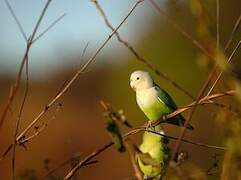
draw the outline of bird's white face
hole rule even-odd
[[[135,71],[131,74],[130,81],[130,85],[135,91],[140,90],[147,89],[153,87],[153,81],[149,73],[144,71],[141,71],[137,70],[139,71]]]

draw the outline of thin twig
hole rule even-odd
[[[234,35],[238,29],[241,21],[241,14],[240,14],[234,25],[234,28],[233,26],[232,31],[227,41],[224,49],[224,53],[226,53],[233,39]],[[211,93],[214,88],[221,77],[222,73],[222,71],[221,71],[217,78],[214,82],[214,83],[210,89],[208,93],[208,95]],[[240,40],[238,44],[235,48],[231,54],[229,58],[228,63],[232,58],[232,57],[237,50],[240,44]]]
[[[82,167],[85,163],[89,162],[90,160],[98,155],[110,147],[115,143],[112,142],[110,142],[106,144],[102,147],[98,149],[86,157],[81,161],[73,168],[72,168],[64,178],[64,180],[68,180],[69,179],[75,174],[78,169]]]
[[[60,164],[56,167],[51,170],[45,175],[40,179],[43,180],[47,178],[55,172],[61,168],[71,163],[76,158],[74,157],[73,157],[69,159]],[[83,166],[87,166],[98,163],[98,161],[96,160],[88,162]]]
[[[43,36],[51,29],[60,21],[67,15],[65,13],[63,14],[54,21],[41,33],[34,39],[32,43],[34,43]]]
[[[216,80],[214,82],[212,86],[208,92],[207,95],[211,94],[211,93],[220,79],[223,73],[223,71],[221,71],[218,76]],[[232,52],[230,56],[227,61],[227,64],[230,63],[230,62],[237,51],[241,43],[241,40],[240,40],[235,48]]]
[[[29,136],[30,137],[25,137],[22,139],[21,139],[18,141],[16,142],[20,145],[25,145],[25,143],[29,142],[29,141],[37,136],[46,128],[48,124],[44,123],[44,124],[41,125],[43,126],[35,126],[35,133]],[[62,105],[60,102],[57,106],[56,111],[56,113],[59,112],[60,108]],[[49,121],[50,122],[55,119],[56,119],[56,115],[54,114]]]
[[[181,144],[181,140],[184,136],[186,131],[186,128],[190,122],[194,113],[196,110],[198,103],[206,90],[207,89],[210,82],[212,78],[215,74],[216,70],[216,65],[211,71],[211,72],[208,77],[207,79],[204,83],[200,91],[199,92],[193,107],[192,108],[190,112],[187,117],[186,122],[185,120],[184,126],[181,130],[179,137],[179,139],[175,144],[174,150],[173,150],[171,158],[171,162],[174,162],[174,160],[179,150]]]
[[[25,62],[26,64],[26,86],[23,99],[21,105],[18,117],[16,123],[15,127],[13,140],[13,144],[12,149],[13,147],[12,156],[12,179],[14,180],[16,179],[15,172],[15,156],[16,142],[16,138],[18,131],[20,123],[21,117],[23,111],[27,96],[29,87],[29,82],[28,63],[28,53],[32,44],[33,39],[41,22],[46,11],[50,2],[51,1],[47,1],[43,9],[30,37],[27,40],[27,37],[20,23],[20,22],[14,12],[7,0],[5,0],[6,5],[7,5],[9,10],[14,18],[23,36],[27,43],[27,47],[23,58],[15,84],[14,89],[11,94],[8,100],[8,102],[6,108],[5,108],[1,118],[0,127],[2,126],[4,120],[10,106],[19,87],[20,81],[21,81],[22,71],[24,67]]]
[[[173,27],[177,30],[189,40],[191,41],[194,46],[198,48],[201,52],[211,59],[215,61],[215,58],[202,46],[204,45],[202,45],[196,40],[192,37],[178,24],[165,12],[164,12],[154,0],[149,0],[149,1],[151,4],[157,11],[160,15],[164,15],[169,22],[169,23],[173,25]]]
[[[238,29],[241,22],[241,14],[240,14],[234,25],[234,26],[228,40],[226,43],[224,50],[224,53],[226,53],[233,39],[234,35]],[[214,82],[213,86],[210,89],[208,93],[209,94],[211,93],[214,87],[217,83],[219,80],[221,76],[220,73],[217,78]],[[229,58],[230,60],[227,61],[230,61],[231,60],[234,52],[236,52],[237,49],[240,44],[239,45],[240,41],[234,50],[231,54]],[[217,66],[215,70],[215,71],[217,70]]]
[[[224,51],[226,52],[228,49],[233,39],[234,35],[238,29],[239,25],[240,27],[241,19],[241,12],[237,20],[236,21],[231,33],[228,40],[227,39],[227,43],[226,43]]]
[[[2,161],[8,153],[9,153],[13,146],[13,144],[10,144],[8,147],[1,156],[0,161]]]
[[[123,39],[117,31],[115,34],[115,37],[116,35],[118,41],[128,49],[136,58],[138,60],[143,63],[152,70],[159,76],[164,79],[170,83],[175,87],[181,91],[185,94],[192,99],[195,99],[193,95],[192,95],[184,88],[171,79],[164,73],[163,73],[153,66],[150,62],[150,61],[142,57],[130,43]],[[113,31],[114,29],[114,28],[109,21],[103,9],[100,5],[97,0],[91,0],[91,2],[93,2],[96,8],[99,12],[101,16],[102,16],[107,27]]]
[[[22,35],[26,42],[28,41],[27,35],[26,34],[23,28],[23,27],[20,22],[13,9],[8,1],[9,0],[4,0],[6,5],[7,5],[8,8],[16,23]]]
[[[15,127],[13,139],[13,143],[12,160],[12,179],[15,180],[16,178],[15,166],[16,146],[16,139],[20,123],[22,114],[23,112],[27,97],[29,88],[29,79],[28,62],[28,55],[26,58],[26,81],[24,95],[20,108],[18,116]]]
[[[43,124],[40,128],[39,126],[39,129],[34,132],[33,134],[28,137],[27,137],[22,140],[20,140],[16,143],[21,146],[22,145],[23,145],[28,142],[32,139],[40,134],[47,126],[47,124]]]
[[[185,139],[181,139],[183,140],[181,141],[186,143],[195,145],[207,148],[216,149],[223,150],[227,150],[227,148],[218,146],[210,145],[202,143],[189,140]],[[166,135],[164,135],[155,131],[151,130],[144,129],[146,130],[144,131],[147,131],[161,136],[174,140],[178,140],[178,137],[174,137]]]
[[[23,69],[28,57],[28,54],[32,45],[33,40],[35,37],[36,33],[43,18],[46,12],[48,7],[52,0],[48,0],[45,4],[45,5],[36,24],[33,29],[32,33],[29,38],[28,38],[26,47],[23,58],[22,58],[18,73],[16,78],[12,93],[10,95],[7,102],[6,106],[5,106],[2,114],[0,120],[0,130],[6,117],[8,111],[16,95],[19,88],[20,83],[22,75],[22,73]]]
[[[180,108],[173,112],[169,114],[162,117],[161,119],[154,122],[153,122],[152,126],[153,125],[155,126],[165,122],[169,119],[174,117],[179,114],[187,110],[188,110],[197,105],[207,104],[208,103],[213,104],[212,99],[219,98],[225,96],[234,96],[236,92],[235,90],[231,90],[221,93],[219,93],[207,96],[206,96],[202,98],[197,102],[195,101],[184,107]]]

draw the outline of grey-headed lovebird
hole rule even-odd
[[[149,73],[144,71],[136,71],[131,74],[130,81],[130,86],[135,90],[136,94],[136,99],[137,103],[141,110],[142,110],[149,120],[149,122],[154,121],[160,119],[164,115],[171,113],[177,109],[176,105],[168,93],[155,84]],[[164,175],[167,164],[169,154],[167,146],[164,142],[164,137],[150,132],[144,132],[142,144],[138,147],[142,154],[137,154],[137,162],[140,169],[146,177],[154,178],[161,177]],[[183,126],[185,122],[185,118],[180,114],[168,120],[168,123],[175,124],[173,125]],[[164,134],[164,133],[161,129],[160,125],[155,127],[155,131]],[[193,129],[192,125],[188,125],[187,129]]]
[[[131,74],[130,81],[130,86],[135,90],[136,94],[136,100],[138,105],[150,121],[154,121],[159,119],[163,116],[168,114],[178,109],[175,103],[169,94],[164,90],[159,87],[153,80],[149,73],[144,71],[136,71]],[[184,117],[180,114],[178,114],[178,115],[168,120],[167,122],[178,126],[183,126],[185,122],[185,121]],[[192,130],[194,128],[190,125],[188,125],[187,128]]]

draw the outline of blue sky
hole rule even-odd
[[[49,7],[44,19],[38,31],[38,33],[42,32],[47,26],[57,18],[64,13],[67,15],[52,29],[43,37],[34,44],[30,54],[30,68],[37,74],[44,74],[52,68],[56,68],[56,65],[63,67],[70,66],[70,67],[75,66],[77,62],[72,61],[62,62],[64,56],[72,55],[74,57],[78,57],[86,43],[89,42],[89,47],[87,56],[91,54],[103,41],[107,37],[110,32],[106,26],[92,3],[88,0],[53,0]],[[25,48],[25,41],[17,27],[17,26],[6,6],[4,0],[0,0],[0,40],[0,71],[3,73],[15,74],[16,72]],[[145,2],[137,8],[133,14],[127,21],[120,30],[121,36],[133,44],[137,44],[137,40],[141,40],[145,28],[142,27],[148,27],[148,22],[156,15],[153,11],[148,2]],[[46,1],[47,0],[9,0],[10,3],[24,28],[24,31],[29,35],[32,31],[38,17]],[[100,5],[102,6],[112,24],[116,26],[127,13],[135,0],[99,0]],[[119,47],[118,43],[114,40],[112,40],[105,50],[99,56],[104,56],[113,53],[117,54],[121,58],[127,51]]]

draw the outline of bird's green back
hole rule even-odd
[[[169,94],[164,90],[157,85],[155,83],[155,88],[158,92],[158,98],[160,98],[160,101],[164,102],[166,106],[172,110],[176,110],[177,108],[177,106]]]

